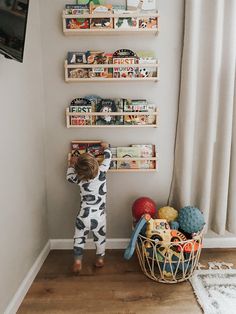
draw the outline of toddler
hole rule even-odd
[[[100,143],[104,149],[104,159],[101,165],[99,166],[98,162],[94,156],[88,153],[81,154],[79,157],[72,157],[69,163],[67,171],[67,180],[72,183],[78,184],[80,188],[81,206],[80,211],[76,219],[74,242],[74,262],[73,269],[74,273],[78,273],[82,267],[82,260],[84,245],[90,230],[92,231],[94,240],[96,247],[96,257],[95,267],[104,267],[105,244],[106,240],[106,214],[105,210],[106,204],[106,173],[109,168],[111,160],[111,154],[107,143]]]

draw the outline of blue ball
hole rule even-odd
[[[176,230],[180,229],[179,228],[179,224],[178,221],[171,221],[170,224],[171,229]]]
[[[198,232],[202,230],[204,226],[205,223],[203,214],[201,212],[198,208],[190,206],[188,206],[181,208],[179,211],[178,221],[179,223],[180,229],[189,234]]]

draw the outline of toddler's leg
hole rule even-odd
[[[84,246],[86,242],[87,237],[89,233],[89,224],[88,219],[81,218],[80,215],[79,215],[76,220],[75,232],[74,237],[74,263],[73,270],[76,274],[77,273],[81,270],[82,266],[82,261]]]
[[[106,241],[106,214],[102,214],[101,216],[99,211],[96,221],[97,219],[97,224],[96,228],[92,229],[93,233],[94,241],[96,246],[96,250],[97,260],[95,266],[100,267],[102,267],[104,264],[105,247]]]

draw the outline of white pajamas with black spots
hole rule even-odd
[[[102,163],[99,167],[98,175],[94,179],[87,181],[78,181],[78,178],[74,168],[70,166],[67,171],[67,180],[80,186],[81,208],[76,220],[74,240],[74,253],[76,258],[82,258],[84,246],[86,242],[87,237],[90,231],[92,231],[94,240],[96,247],[96,255],[104,256],[105,252],[106,232],[106,214],[105,210],[106,204],[106,173],[110,166],[111,158],[111,153],[109,149],[104,149],[104,159]]]

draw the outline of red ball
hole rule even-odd
[[[155,202],[151,199],[147,197],[140,197],[133,203],[132,210],[133,217],[134,217],[136,221],[140,219],[141,218],[143,214],[150,214],[152,218],[154,218],[157,210],[156,211],[156,206]]]

